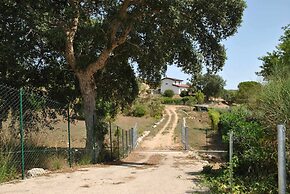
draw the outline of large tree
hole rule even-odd
[[[280,38],[280,42],[274,51],[270,52],[268,52],[266,56],[261,57],[260,59],[263,63],[261,67],[261,71],[257,73],[258,75],[263,76],[265,80],[269,80],[273,74],[280,74],[281,76],[285,76],[287,77],[290,71],[290,26],[289,24],[288,26],[284,27],[284,35]]]
[[[215,72],[222,68],[226,57],[224,48],[221,41],[233,35],[242,21],[242,14],[246,3],[242,0],[218,0],[214,1],[200,0],[193,1],[189,0],[178,1],[160,0],[110,0],[106,1],[74,0],[39,0],[35,1],[29,0],[17,1],[3,0],[1,4],[1,10],[8,10],[0,15],[2,30],[9,32],[3,34],[6,40],[1,42],[0,49],[8,49],[9,54],[15,55],[8,41],[15,42],[22,41],[26,52],[18,51],[19,56],[15,62],[18,72],[26,72],[23,80],[30,82],[29,73],[34,72],[30,77],[36,77],[37,83],[42,83],[48,88],[58,84],[51,72],[55,72],[62,75],[61,85],[66,86],[77,82],[82,97],[87,133],[86,147],[91,150],[94,146],[94,118],[96,118],[96,99],[98,82],[102,82],[98,77],[100,71],[118,66],[126,68],[133,64],[137,64],[141,77],[151,83],[158,83],[168,64],[176,64],[186,72],[195,74],[200,72],[203,63],[210,72]],[[14,73],[13,69],[2,71],[1,77],[8,79],[7,74]],[[97,145],[101,147],[103,137],[97,139]],[[14,39],[10,36],[11,32],[15,34]],[[112,75],[111,80],[118,79]],[[27,56],[21,55],[27,52]],[[125,73],[120,74],[126,77]]]
[[[224,79],[220,76],[215,74],[206,73],[206,74],[198,76],[195,76],[199,78],[193,81],[194,84],[193,87],[198,90],[200,90],[205,94],[207,99],[209,99],[209,97],[220,97],[223,91],[224,91],[224,87],[226,83]]]
[[[246,103],[250,105],[254,105],[256,102],[258,96],[262,90],[262,84],[258,82],[252,81],[246,81],[238,84],[238,90],[235,97],[237,102],[240,103]]]

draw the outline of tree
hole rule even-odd
[[[163,96],[171,98],[174,96],[174,91],[169,89],[167,90],[165,90],[163,94]]]
[[[207,99],[210,97],[219,97],[224,89],[225,83],[225,82],[222,77],[218,75],[208,73],[204,75],[199,78],[201,79],[196,81],[198,85],[195,87],[200,90],[206,95]]]
[[[243,103],[254,104],[257,99],[258,95],[261,91],[262,90],[262,86],[260,83],[253,81],[245,81],[247,82],[243,82],[239,83],[238,88],[238,90],[236,96],[236,101],[239,103]]]
[[[236,100],[237,90],[224,90],[222,93],[222,98],[226,101],[231,104],[235,102]]]
[[[287,77],[285,73],[290,72],[290,65],[289,67],[290,61],[290,25],[289,25],[283,28],[285,33],[284,34],[280,39],[280,43],[276,48],[276,50],[272,52],[268,52],[266,56],[259,58],[263,63],[261,67],[260,65],[261,71],[256,73],[258,74],[257,75],[263,76],[265,80],[269,80],[273,74],[278,73],[282,76]]]
[[[196,99],[198,104],[203,104],[204,103],[205,95],[199,90],[195,93],[195,97]]]
[[[86,148],[93,150],[95,143],[94,130],[94,120],[96,116],[96,98],[99,93],[96,89],[99,82],[99,72],[109,68],[114,69],[116,64],[126,67],[133,63],[138,64],[138,70],[142,78],[151,83],[158,83],[168,64],[174,63],[188,73],[195,73],[201,71],[201,65],[204,64],[210,72],[216,72],[223,66],[225,59],[225,50],[221,41],[234,34],[241,23],[241,18],[246,3],[242,0],[220,0],[212,2],[203,0],[197,1],[170,1],[164,0],[154,1],[150,0],[96,1],[81,0],[43,1],[34,1],[28,0],[12,2],[5,0],[1,2],[1,6],[8,11],[0,15],[2,24],[6,23],[7,17],[10,21],[4,26],[13,31],[15,22],[18,26],[16,36],[7,38],[8,42],[14,39],[24,39],[31,44],[26,51],[29,57],[23,57],[20,51],[21,66],[16,60],[16,64],[22,68],[20,72],[26,75],[35,72],[38,77],[38,83],[55,90],[57,85],[66,86],[60,88],[76,88],[82,97],[87,133]],[[64,75],[58,84],[51,71]],[[5,72],[1,67],[2,77],[7,77],[7,73],[15,72],[11,69]],[[101,147],[103,137],[97,139],[97,146]],[[20,9],[22,14],[13,16],[13,10],[20,14]],[[22,30],[25,25],[24,33],[17,33]],[[27,70],[30,66],[34,71]],[[1,64],[7,64],[4,59]],[[9,48],[9,44],[4,44]],[[42,74],[47,71],[47,75]],[[127,74],[122,74],[125,78]]]

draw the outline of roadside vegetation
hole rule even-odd
[[[267,56],[260,58],[263,62],[262,71],[258,73],[262,75],[267,82],[263,85],[255,82],[244,82],[239,85],[239,89],[233,96],[232,93],[228,93],[230,98],[241,105],[232,108],[230,112],[221,113],[218,126],[223,136],[225,142],[229,142],[228,135],[229,131],[233,131],[234,135],[234,147],[233,176],[232,185],[230,185],[231,180],[229,170],[229,166],[225,165],[221,168],[217,170],[213,170],[211,166],[204,167],[204,172],[207,184],[209,185],[213,193],[278,193],[277,144],[277,132],[276,128],[277,124],[285,124],[289,129],[290,113],[289,109],[290,101],[290,75],[289,64],[285,61],[289,62],[290,34],[289,26],[285,28],[285,34],[281,39],[281,43],[277,46],[277,50],[272,53],[268,53]],[[289,161],[289,153],[290,147],[289,142],[286,143],[287,159]],[[290,169],[288,164],[287,169],[288,178],[290,174]],[[289,132],[285,135],[289,138]],[[288,184],[287,187],[288,192],[290,188]]]

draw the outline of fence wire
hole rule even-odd
[[[17,178],[24,177],[28,170],[35,168],[42,168],[50,170],[56,170],[75,165],[89,164],[92,160],[85,147],[86,143],[86,129],[84,120],[76,118],[71,118],[76,114],[68,110],[69,106],[52,100],[39,93],[29,90],[31,89],[18,90],[5,85],[0,85],[0,183]],[[105,137],[105,152],[100,154],[98,161],[105,161],[116,160],[124,157],[130,153],[136,146],[138,136],[136,127],[129,129],[122,129],[115,125],[108,123],[108,133]]]

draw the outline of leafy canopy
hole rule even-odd
[[[240,24],[243,11],[245,7],[245,2],[241,0],[195,1],[188,0],[184,1],[146,0],[126,1],[93,1],[81,0],[77,1],[31,0],[15,1],[3,0],[1,4],[0,25],[1,31],[0,58],[1,70],[0,79],[6,83],[13,84],[12,80],[17,80],[15,85],[24,85],[30,84],[38,87],[44,86],[50,90],[56,90],[58,85],[66,93],[65,85],[74,88],[76,80],[65,58],[65,43],[66,29],[72,26],[74,12],[79,11],[79,23],[74,42],[76,65],[78,69],[83,69],[98,59],[106,47],[110,46],[111,42],[126,35],[126,41],[115,49],[110,55],[111,60],[107,61],[107,64],[119,61],[137,63],[140,75],[150,83],[156,83],[160,81],[160,73],[165,72],[166,65],[175,63],[187,73],[198,73],[201,69],[201,65],[205,64],[209,71],[215,72],[223,66],[225,59],[225,50],[220,41],[234,34]],[[124,16],[120,11],[125,3],[129,3]],[[115,30],[117,36],[111,36]],[[62,79],[56,79],[55,74]]]
[[[215,74],[211,74],[207,73],[207,74],[200,76],[199,80],[196,80],[196,88],[200,90],[205,94],[207,98],[212,97],[219,97],[222,93],[224,89],[225,83],[226,83],[221,76]]]
[[[284,28],[284,35],[280,38],[280,42],[274,51],[270,52],[268,52],[266,56],[261,57],[260,59],[263,63],[261,67],[261,71],[256,73],[259,74],[257,75],[263,76],[265,80],[269,80],[275,74],[279,73],[281,77],[287,77],[289,72],[290,72],[290,65],[289,67],[290,61],[290,25],[289,25],[285,27]]]

